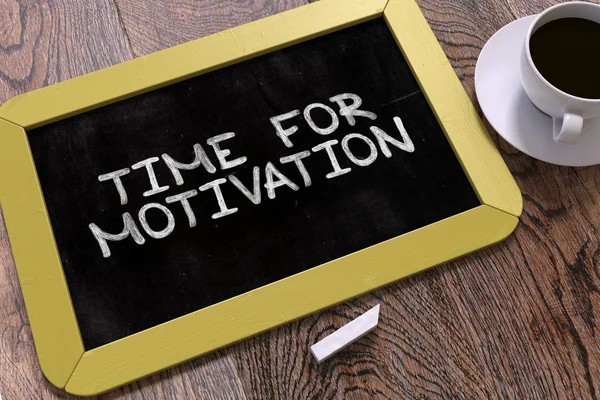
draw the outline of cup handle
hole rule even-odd
[[[553,118],[553,135],[555,142],[559,143],[572,145],[577,141],[581,133],[583,125],[583,117],[580,115],[572,113],[565,113],[562,119],[558,118]]]

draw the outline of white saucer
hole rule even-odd
[[[515,21],[505,26],[493,35],[483,48],[478,59],[475,72],[475,80],[476,94],[482,110],[487,119],[500,136],[517,149],[535,158],[549,163],[567,166],[586,166],[600,164],[600,118],[584,121],[584,130],[578,141],[572,145],[558,144],[553,139],[553,123],[552,118],[538,110],[531,102],[522,88],[520,76],[520,57],[526,33],[535,16],[529,16]]]

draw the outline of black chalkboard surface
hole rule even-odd
[[[29,131],[29,140],[86,351],[475,207],[480,204],[446,138],[383,19],[367,22]],[[100,247],[102,233],[118,234],[124,230],[124,214],[130,216],[130,236],[106,241],[109,256]],[[193,163],[196,152],[205,162],[193,169],[171,162]],[[121,193],[109,173],[120,170]],[[190,196],[187,201],[173,196],[184,193]],[[258,174],[259,186],[254,187],[253,174]]]

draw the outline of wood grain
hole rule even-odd
[[[58,0],[52,1],[30,0],[26,1],[8,0],[0,0],[0,104],[13,96],[115,64],[132,58],[131,57],[113,0],[98,0],[86,2],[85,6],[77,5],[77,1]]]
[[[307,0],[245,0],[241,1],[231,0],[171,0],[167,1],[145,0],[115,0],[117,6],[126,29],[126,33],[134,56],[138,57],[147,54],[239,25],[306,4]]]
[[[501,244],[321,312],[102,396],[111,399],[172,398],[243,399],[365,398],[492,399],[596,399],[600,398],[600,338],[596,316],[600,314],[600,167],[570,168],[548,165],[521,154],[497,136],[488,126],[524,195],[524,214],[514,235]],[[46,2],[0,0],[0,102],[15,94],[268,15],[300,4],[295,0],[217,1],[173,0],[165,1],[135,0],[97,1],[90,6],[58,1]],[[473,76],[476,60],[482,46],[495,31],[514,19],[541,11],[556,1],[502,0],[419,0],[420,5],[475,105]],[[5,231],[0,230],[0,394],[7,399],[67,398],[44,381],[35,358],[29,329]],[[382,303],[380,327],[324,364],[316,364],[308,354],[310,345],[377,303]]]

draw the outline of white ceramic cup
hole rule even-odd
[[[571,95],[555,87],[542,76],[534,64],[531,56],[529,44],[531,36],[542,26],[554,20],[565,18],[581,18],[600,23],[600,5],[584,2],[576,1],[556,5],[545,10],[535,18],[526,35],[521,58],[521,79],[523,87],[528,97],[536,107],[553,118],[553,136],[556,143],[574,144],[580,136],[586,119],[600,117],[600,99],[588,99]],[[561,57],[561,54],[556,54],[556,57]]]

